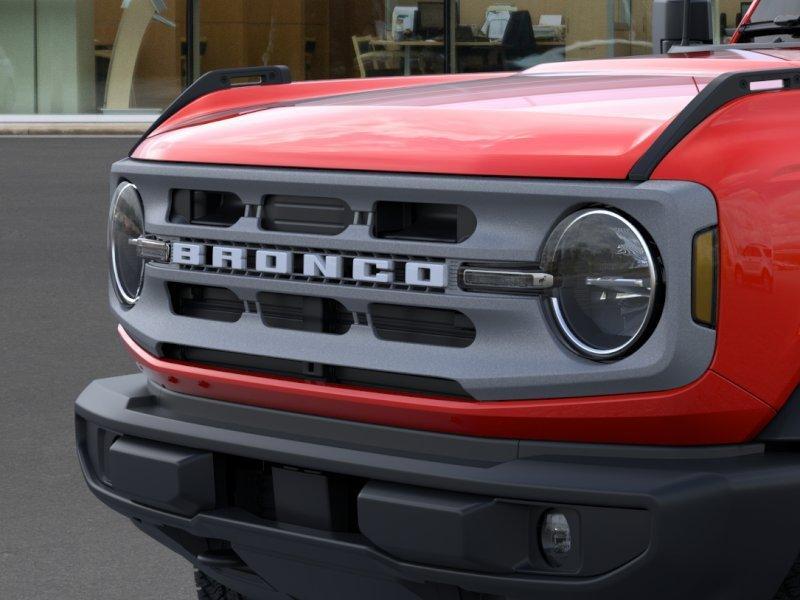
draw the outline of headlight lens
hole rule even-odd
[[[621,356],[632,348],[648,330],[654,312],[659,284],[654,257],[643,235],[629,220],[614,212],[602,209],[585,209],[572,214],[559,224],[548,239],[543,254],[543,267],[556,277],[551,300],[553,312],[560,329],[570,344],[581,353],[595,359],[607,359]]]
[[[141,199],[135,186],[127,181],[117,187],[111,205],[109,225],[109,247],[111,263],[111,272],[117,294],[121,301],[129,305],[134,304],[138,298],[141,290],[144,272],[144,261],[138,252],[138,248],[129,242],[142,236],[144,232],[144,214]]]

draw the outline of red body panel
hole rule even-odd
[[[695,181],[708,187],[718,199],[721,254],[718,343],[711,369],[691,385],[664,392],[551,400],[473,402],[300,382],[162,360],[147,353],[120,330],[127,346],[148,377],[168,389],[233,402],[393,426],[490,437],[587,442],[677,445],[740,443],[752,439],[776,413],[800,379],[800,157],[794,132],[800,131],[800,92],[761,92],[725,106],[678,145],[656,171],[654,178]],[[183,110],[138,147],[134,159],[312,168],[563,178],[624,179],[633,164],[701,86],[723,72],[800,66],[800,51],[765,53],[726,51],[686,56],[541,65],[530,88],[511,93],[504,87],[510,76],[492,76],[499,94],[494,97],[428,100],[426,105],[409,105],[407,96],[388,90],[363,103],[351,97],[294,107],[285,105],[304,98],[370,89],[457,81],[468,87],[479,76],[400,79],[352,83],[339,82],[239,89],[213,94]],[[430,87],[420,97],[438,93]]]
[[[141,369],[155,383],[173,391],[262,407],[390,426],[457,434],[500,438],[630,444],[675,445],[726,444],[747,441],[774,416],[774,411],[755,397],[710,371],[690,386],[660,393],[549,400],[484,402],[427,397],[327,384],[318,384],[196,365],[155,357],[138,346],[120,326],[119,332],[126,346]]]
[[[175,129],[144,141],[133,156],[153,160],[287,167],[475,175],[606,178],[624,178],[632,165],[668,121],[696,95],[697,89],[691,77],[628,76],[624,77],[599,75],[550,78],[526,76],[495,78],[479,90],[451,88],[441,94],[436,86],[424,86],[417,97],[409,99],[405,89],[400,93],[387,92],[364,103],[350,104],[355,99],[346,96],[320,103],[255,110],[197,125]]]
[[[139,145],[132,157],[140,159],[196,163],[442,174],[594,179],[624,179],[633,165],[675,115],[698,93],[695,76],[706,79],[731,70],[785,68],[785,60],[752,52],[748,55],[719,53],[703,60],[682,57],[609,60],[543,65],[523,75],[502,74],[379,80],[375,84],[339,82],[236,88],[209,95],[178,113]],[[347,93],[380,88],[392,88],[367,95],[364,101]],[[315,96],[326,96],[325,102],[297,103]],[[440,91],[443,82],[465,86]],[[417,93],[409,98],[408,87],[416,88]],[[474,85],[482,79],[486,82],[476,91]]]
[[[800,153],[796,133],[800,128],[800,91],[781,91],[756,94],[729,104],[711,117],[679,144],[654,173],[654,178],[692,180],[713,189],[718,202],[721,255],[718,337],[717,352],[712,368],[776,408],[783,404],[800,379]]]
[[[276,105],[286,104],[322,96],[332,96],[379,90],[384,90],[456,81],[465,81],[495,77],[506,77],[507,73],[490,74],[434,75],[419,77],[396,77],[308,81],[298,82],[288,85],[276,85],[267,87],[253,86],[238,86],[227,90],[214,92],[202,97],[181,109],[159,126],[154,135],[189,125],[216,119],[223,115],[227,116],[239,114],[253,110],[259,110]]]

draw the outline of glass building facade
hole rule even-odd
[[[368,0],[0,0],[0,115],[114,115],[158,112],[200,73],[211,69],[269,64],[288,64],[295,80],[408,75],[473,71],[519,70],[544,62],[648,54],[653,51],[651,40],[652,0]],[[747,2],[718,0],[722,25],[733,26]]]

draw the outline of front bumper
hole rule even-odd
[[[394,599],[483,598],[604,599],[769,599],[797,555],[800,544],[800,453],[766,451],[759,445],[673,449],[527,442],[467,437],[383,427],[196,398],[150,387],[142,374],[93,382],[76,401],[79,458],[90,489],[107,505],[132,519],[140,528],[222,582],[252,598],[390,598]],[[537,526],[542,514],[552,507],[566,512],[576,529],[577,558],[558,568],[546,564],[538,548]]]

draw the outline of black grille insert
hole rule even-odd
[[[380,201],[375,204],[375,216],[374,233],[375,237],[386,239],[455,243],[463,242],[474,233],[477,223],[474,213],[466,207],[459,205]]]
[[[460,348],[464,348],[472,344],[476,335],[475,325],[465,314],[453,310],[383,304],[371,304],[370,310],[374,332],[379,339]]]
[[[448,379],[364,369],[238,353],[173,344],[161,344],[161,354],[165,358],[201,364],[216,367],[260,373],[268,375],[293,378],[316,383],[336,383],[361,387],[393,390],[412,393],[418,393],[461,398],[472,398],[457,382]]]
[[[239,197],[233,193],[182,189],[177,189],[172,191],[169,220],[174,223],[221,227],[228,227],[232,225],[245,215],[245,205]]]
[[[236,456],[215,454],[215,460],[224,474],[225,496],[227,506],[243,509],[261,518],[324,530],[354,533],[359,533],[357,514],[357,497],[366,482],[362,479],[348,476],[312,471]]]
[[[265,197],[261,225],[264,230],[321,235],[335,235],[340,233],[354,222],[354,214],[352,210],[343,200],[333,198],[273,195]]]
[[[246,305],[229,289],[218,287],[173,283],[169,283],[168,288],[173,312],[178,315],[223,322],[236,322],[241,318]]]
[[[262,322],[267,326],[286,329],[335,334],[340,335],[348,332],[354,321],[354,316],[340,303],[331,299],[306,296],[266,292],[262,292],[257,296],[261,311]]]

